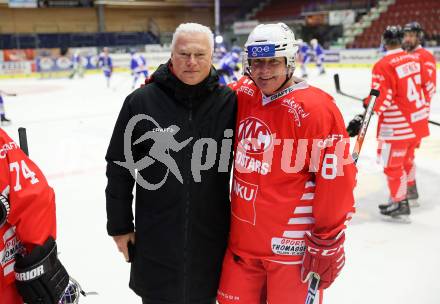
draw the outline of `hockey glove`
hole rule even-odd
[[[364,117],[364,115],[362,114],[358,114],[350,121],[346,129],[350,137],[353,137],[358,135],[361,129],[362,124]]]
[[[14,267],[16,280],[16,286],[19,293],[22,297],[25,303],[30,304],[58,304],[69,282],[69,275],[57,257],[57,248],[55,240],[51,237],[41,246],[35,247],[30,254],[23,257],[18,256]]]
[[[320,276],[319,289],[325,289],[330,286],[339,274],[345,262],[345,255],[343,246],[345,239],[345,234],[343,233],[333,240],[322,240],[313,235],[307,234],[305,236],[305,244],[307,248],[304,256],[301,274],[302,281],[305,282],[309,280],[314,272]]]

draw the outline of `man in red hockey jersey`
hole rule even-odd
[[[379,116],[377,134],[379,145],[378,151],[380,159],[384,166],[384,172],[387,178],[390,195],[388,203],[379,205],[380,211],[383,215],[398,219],[406,219],[410,213],[410,209],[407,198],[408,177],[411,176],[411,171],[413,167],[414,151],[419,145],[422,138],[429,135],[428,123],[429,107],[422,92],[422,85],[425,81],[426,73],[418,55],[408,53],[401,49],[402,31],[399,26],[388,26],[383,34],[383,41],[388,53],[374,65],[372,73],[372,88],[380,90],[380,95],[376,101],[374,108],[375,113]],[[347,129],[352,136],[359,132],[360,122],[351,121]]]
[[[403,49],[412,54],[418,55],[422,65],[426,71],[426,77],[422,85],[423,94],[428,106],[430,107],[432,98],[436,91],[436,76],[437,72],[436,67],[436,61],[433,54],[421,46],[423,39],[423,30],[421,26],[418,22],[410,22],[404,26],[403,30],[404,34],[402,43]],[[407,186],[408,184],[407,192],[407,196],[410,206],[414,207],[418,206],[417,198],[419,197],[417,189],[415,176],[416,168],[413,159],[411,161],[412,165],[407,172]]]
[[[298,48],[293,32],[283,23],[258,25],[249,36],[245,46],[244,70],[249,74],[231,86],[238,94],[238,109],[236,131],[234,174],[231,193],[231,230],[228,248],[223,264],[221,281],[217,298],[220,304],[238,303],[249,304],[269,303],[273,304],[304,303],[307,295],[307,282],[313,273],[320,275],[320,290],[330,286],[341,270],[345,260],[343,244],[345,224],[354,211],[353,193],[356,169],[349,154],[349,145],[342,117],[332,97],[320,90],[293,76],[296,55]]]
[[[42,303],[47,304],[57,304],[63,295],[69,281],[69,276],[61,263],[58,259],[55,240],[56,234],[55,196],[53,190],[48,184],[42,172],[26,155],[10,137],[0,128],[0,267],[0,304],[20,304],[24,302],[30,304]]]

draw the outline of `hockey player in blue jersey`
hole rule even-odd
[[[306,78],[308,77],[307,69],[306,65],[310,62],[311,58],[311,50],[308,44],[301,39],[298,39],[297,42],[299,46],[298,55],[299,53],[299,60],[301,63],[301,73],[302,73],[301,77]]]
[[[101,68],[103,72],[106,79],[107,87],[111,86],[110,85],[110,80],[113,70],[113,65],[112,60],[109,54],[109,51],[107,47],[104,47],[103,50],[98,59],[98,68]]]
[[[323,67],[324,57],[324,51],[321,45],[319,44],[317,39],[312,39],[310,42],[312,52],[313,52],[316,63],[317,66],[319,70],[319,74],[324,74],[325,72],[324,65]]]
[[[238,62],[239,64],[241,49],[238,47],[233,47],[231,51],[232,52],[227,53],[220,61],[219,64],[218,73],[220,78],[219,80],[220,84],[226,85],[227,84],[238,79],[236,78],[235,74],[239,69]]]
[[[3,91],[0,90],[0,125],[4,126],[12,124],[11,123],[11,122],[6,116],[4,105],[4,101],[2,97],[2,94],[8,96],[16,96],[16,94],[14,93],[7,93]]]
[[[72,71],[70,75],[69,76],[70,79],[72,79],[77,75],[81,78],[83,78],[84,74],[84,67],[82,61],[82,56],[78,53],[80,52],[75,52],[72,57]]]
[[[133,77],[132,89],[134,89],[140,77],[143,75],[144,79],[148,77],[148,73],[147,62],[144,56],[141,55],[136,53],[137,52],[132,52],[132,54],[130,64],[131,73]]]

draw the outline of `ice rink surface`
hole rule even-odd
[[[140,299],[128,288],[129,267],[106,232],[106,219],[104,190],[106,185],[104,157],[114,124],[124,99],[130,93],[131,79],[129,74],[115,74],[112,79],[111,88],[106,88],[102,75],[86,75],[84,79],[55,79],[51,80],[29,79],[0,80],[0,89],[18,93],[18,97],[5,97],[7,116],[13,121],[13,125],[3,128],[17,141],[17,127],[27,127],[30,156],[44,171],[57,196],[58,234],[60,257],[70,274],[79,281],[86,291],[97,291],[99,295],[81,299],[80,303],[141,303]],[[393,304],[440,304],[440,294],[437,290],[440,265],[440,127],[431,126],[431,136],[423,140],[421,148],[416,152],[417,176],[421,207],[412,209],[411,224],[387,223],[379,216],[377,205],[386,201],[387,191],[385,179],[380,166],[376,162],[376,144],[375,133],[377,120],[374,116],[358,164],[359,171],[356,192],[357,212],[347,230],[346,252],[347,262],[341,275],[330,289],[325,292],[324,303],[333,304]],[[328,69],[326,75],[316,76],[317,70],[309,71],[310,83],[323,89],[335,97],[347,123],[354,115],[363,112],[360,102],[336,95],[333,83],[333,73],[340,73],[342,90],[362,98],[368,94],[371,74],[369,69],[351,69]],[[436,93],[430,119],[440,121],[440,93]]]

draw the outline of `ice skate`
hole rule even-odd
[[[2,116],[1,114],[0,121],[0,125],[5,126],[7,126],[11,124],[12,123],[10,119],[6,118],[4,114]]]
[[[411,186],[408,186],[407,191],[407,199],[409,202],[410,207],[419,207],[420,205],[418,202],[419,195],[418,194],[417,185],[415,184]]]
[[[380,213],[385,216],[384,219],[393,221],[406,223],[410,223],[409,214],[410,216],[410,208],[407,200],[406,199],[399,202],[392,203],[390,204],[385,208],[380,210]]]

